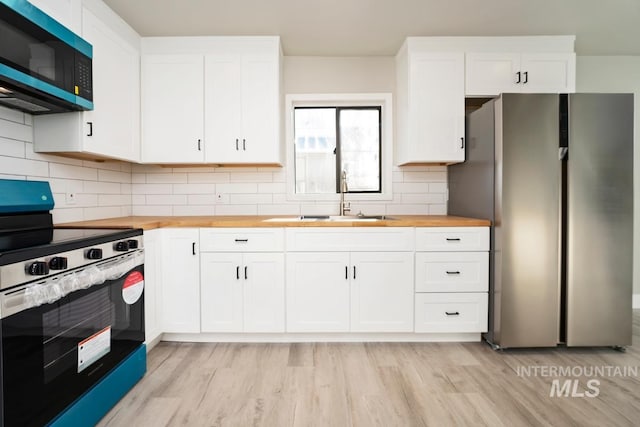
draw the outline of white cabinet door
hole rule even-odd
[[[81,0],[29,0],[29,2],[41,10],[64,26],[77,34],[80,33]]]
[[[201,332],[243,332],[243,291],[244,269],[242,254],[236,253],[202,253],[201,258]]]
[[[285,317],[284,262],[284,253],[244,253],[243,258],[243,268],[241,274],[244,283],[243,294],[244,332],[285,332]]]
[[[149,344],[158,338],[162,332],[162,322],[160,308],[161,308],[162,266],[161,229],[145,231],[143,236],[144,240],[144,254],[145,258],[144,275],[145,328],[145,342],[150,350]]]
[[[520,69],[520,53],[466,53],[466,86],[465,91],[467,96],[484,96],[497,95],[501,93],[507,93],[520,92],[522,86],[517,83]],[[520,75],[521,82],[523,76]]]
[[[413,283],[413,252],[360,252],[351,254],[351,332],[409,332],[413,331],[414,288]]]
[[[280,163],[279,120],[279,59],[277,55],[269,54],[210,54],[205,57],[205,137],[207,144],[206,161],[210,163],[250,164],[261,163]]]
[[[199,230],[190,228],[163,229],[162,248],[162,307],[163,331],[173,333],[200,333],[200,274],[198,250]]]
[[[522,54],[521,61],[521,69],[523,73],[522,92],[533,93],[571,93],[575,92],[575,53],[541,53],[539,54]]]
[[[400,164],[423,163],[455,163],[464,161],[464,53],[410,53],[408,72],[408,128],[407,137],[398,143],[405,145],[398,153],[405,153],[398,159]]]
[[[266,55],[252,54],[242,56],[242,83],[241,88],[242,110],[242,135],[243,163],[280,163],[279,118],[280,101],[279,96],[279,59],[277,55]]]
[[[350,327],[349,314],[350,279],[348,275],[349,261],[349,253],[341,253],[311,252],[313,253],[288,253],[286,260],[286,294],[287,332],[348,332]]]
[[[466,53],[466,96],[495,96],[501,93],[570,93],[575,92],[575,53],[515,53]]]
[[[142,59],[142,161],[146,163],[201,163],[204,158],[203,124],[204,118],[203,95],[204,84],[202,55],[144,55]]]
[[[95,109],[84,113],[84,120],[90,124],[85,138],[84,151],[104,156],[134,161],[140,160],[140,66],[138,49],[133,47],[84,6],[82,12],[83,36],[93,47],[93,100]]]
[[[242,64],[240,55],[228,54],[212,55],[205,56],[205,90],[204,94],[206,114],[205,121],[205,138],[207,143],[206,162],[237,163],[242,162],[243,147],[242,124],[242,99],[241,94]],[[246,150],[246,140],[244,146]]]

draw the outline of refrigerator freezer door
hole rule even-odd
[[[569,226],[568,230],[567,289],[567,346],[622,346],[631,344],[632,330],[633,183],[633,96],[626,94],[574,94],[569,97],[570,118],[569,129],[568,208]]]
[[[496,146],[495,249],[495,274],[493,278],[492,309],[493,342],[502,347],[549,347],[557,345],[559,332],[559,235],[560,186],[561,166],[558,155],[559,147],[559,101],[557,95],[524,94],[503,94],[496,104]]]

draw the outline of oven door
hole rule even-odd
[[[143,258],[141,250],[39,283],[6,292],[1,296],[3,315],[8,311],[17,312],[1,320],[2,340],[2,388],[5,426],[40,426],[49,422],[97,382],[144,342]],[[55,302],[44,302],[59,297]],[[17,311],[22,307],[32,307]]]

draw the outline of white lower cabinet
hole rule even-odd
[[[488,331],[489,227],[425,227],[416,229],[415,316],[415,333],[480,333]]]
[[[350,308],[349,253],[311,252],[309,253],[288,253],[286,260],[286,286],[287,332],[345,332],[349,331],[350,316],[349,312]]]
[[[284,253],[202,253],[201,258],[201,332],[284,332]]]
[[[413,327],[413,252],[312,252],[310,253],[287,253],[287,332],[411,332]]]
[[[200,303],[202,332],[241,332],[272,333],[285,331],[284,233],[283,229],[255,228],[228,228],[224,229],[202,228],[200,232],[201,250],[201,296]]]
[[[487,331],[488,315],[488,293],[416,293],[415,310],[415,332],[444,333],[479,333]]]
[[[198,228],[168,228],[162,230],[162,281],[161,307],[163,332],[174,333],[200,333],[200,297],[199,238]]]

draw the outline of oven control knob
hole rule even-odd
[[[49,268],[46,262],[42,261],[35,261],[27,267],[27,272],[29,275],[40,276],[49,274]]]
[[[63,270],[68,268],[68,259],[65,257],[53,257],[49,262],[49,269],[54,270]]]
[[[139,245],[138,246],[138,241],[132,239],[127,241],[129,246],[129,249],[137,249]]]
[[[97,260],[102,259],[103,255],[102,253],[102,249],[96,248],[90,248],[86,253],[86,258],[92,260]]]
[[[116,243],[114,249],[119,252],[125,252],[129,250],[129,243],[126,241],[120,241]]]

